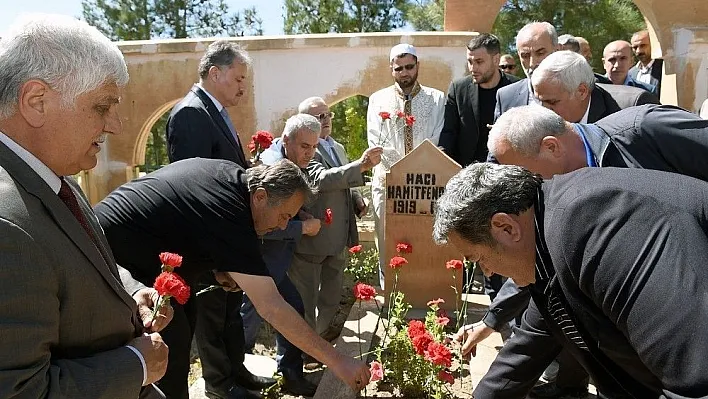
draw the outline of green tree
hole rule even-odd
[[[262,35],[262,21],[253,7],[231,14],[224,0],[82,0],[83,17],[90,24],[96,27],[113,40],[144,40],[156,38],[173,38],[229,36]],[[144,171],[150,172],[169,162],[166,149],[165,127],[169,113],[167,112],[152,126],[146,146],[146,164],[140,167]]]
[[[364,96],[355,96],[346,99],[332,106],[331,110],[335,113],[335,117],[332,122],[332,134],[333,138],[343,145],[350,159],[357,158],[368,148],[366,129],[366,112],[368,105],[368,98]]]
[[[411,27],[417,31],[442,31],[444,28],[444,16],[445,0],[410,0],[403,8],[403,18]]]

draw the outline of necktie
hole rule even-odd
[[[85,215],[81,209],[77,199],[68,183],[62,177],[61,181],[61,185],[58,196],[66,205],[70,211],[80,224],[94,243],[96,246],[96,239],[94,233],[87,220]]]
[[[238,146],[240,147],[240,143],[238,135],[226,109],[227,108],[222,108],[221,112],[220,113],[228,127],[231,133],[234,137]]]

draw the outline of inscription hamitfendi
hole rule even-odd
[[[445,189],[444,185],[437,185],[436,173],[406,173],[405,181],[405,185],[388,185],[386,193],[387,200],[392,200],[392,212],[398,214],[421,215],[433,215],[436,201],[443,194]]]

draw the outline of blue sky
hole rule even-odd
[[[81,16],[81,0],[0,0],[0,36],[14,20],[19,15],[26,12],[35,12],[54,13],[75,16]],[[232,12],[243,9],[248,7],[255,6],[263,22],[264,35],[277,35],[283,33],[283,21],[282,16],[283,0],[225,0]]]

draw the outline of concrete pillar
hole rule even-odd
[[[506,0],[446,0],[444,18],[444,31],[464,31],[491,32],[494,23],[498,13]]]

